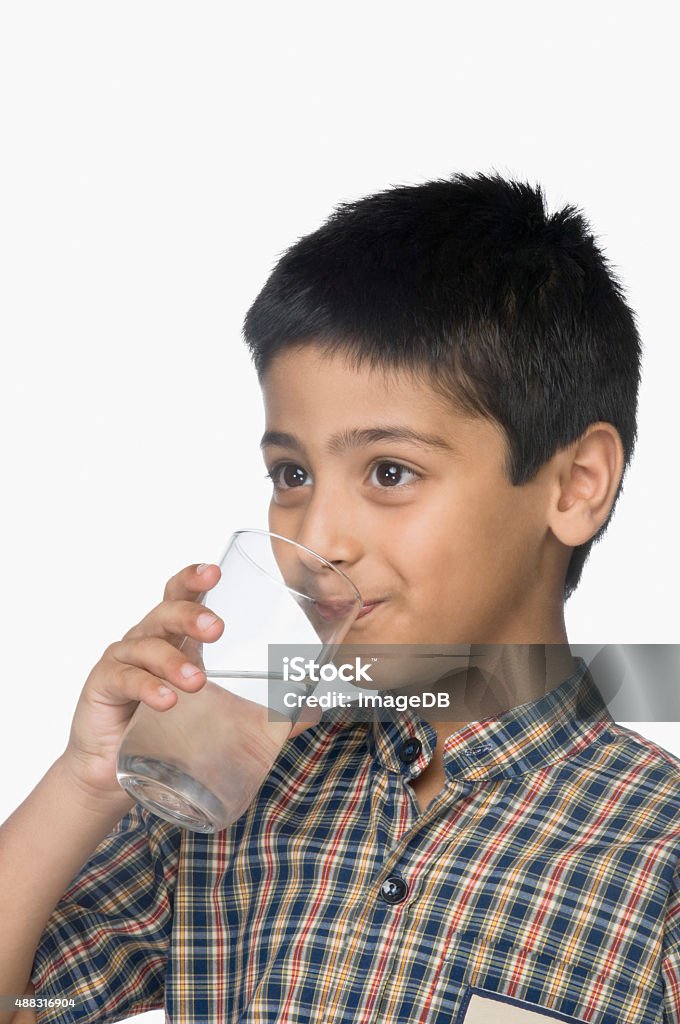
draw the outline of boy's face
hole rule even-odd
[[[274,357],[262,380],[266,422],[263,453],[268,472],[275,478],[269,513],[269,529],[313,549],[344,571],[356,583],[364,602],[380,602],[356,620],[345,642],[397,643],[562,643],[565,639],[560,592],[568,552],[545,524],[551,485],[550,463],[528,484],[513,488],[504,474],[505,438],[501,429],[488,420],[464,416],[434,390],[404,370],[353,369],[343,354],[327,355],[314,343],[285,349]],[[428,436],[428,443],[406,436],[405,432]]]

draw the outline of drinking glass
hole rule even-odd
[[[177,703],[163,712],[140,702],[124,733],[118,755],[117,775],[120,785],[141,804],[164,819],[192,831],[207,833],[219,832],[241,816],[257,794],[301,712],[287,708],[283,698],[292,691],[305,696],[312,692],[308,683],[283,682],[283,674],[272,669],[268,645],[315,645],[315,659],[320,665],[332,659],[333,646],[341,642],[362,608],[362,596],[348,576],[316,552],[280,535],[256,528],[235,531],[219,564],[222,574],[216,585],[198,598],[225,621],[225,628],[219,640],[204,644],[185,636],[179,647],[206,673],[207,683],[193,694],[175,688]]]

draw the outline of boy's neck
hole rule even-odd
[[[516,644],[472,645],[467,665],[442,678],[430,689],[435,692],[446,692],[450,696],[445,720],[441,712],[419,707],[416,713],[434,728],[437,734],[435,761],[441,763],[444,739],[471,722],[499,714],[519,705],[539,699],[566,680],[576,670],[576,663],[565,637],[564,642],[543,644]],[[422,685],[389,690],[393,694],[413,695],[424,692]]]

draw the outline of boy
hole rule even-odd
[[[133,804],[115,783],[115,755],[123,729],[139,699],[162,711],[177,699],[161,683],[196,691],[206,678],[185,679],[178,644],[185,633],[207,643],[220,636],[225,623],[203,621],[194,601],[219,578],[216,566],[188,566],[167,583],[163,601],[104,654],[84,685],[65,752],[3,827],[0,872],[5,945],[0,962],[0,990],[73,1000],[75,1006],[21,1011],[13,1021],[105,1022],[165,1004],[170,1022],[408,1024],[555,1019],[605,1024],[680,1020],[680,762],[654,744],[613,722],[582,661],[570,657],[563,612],[593,542],[606,530],[635,441],[640,345],[632,313],[581,215],[571,206],[548,217],[539,188],[482,174],[392,189],[345,205],[284,255],[245,318],[245,334],[262,385],[266,416],[263,452],[273,487],[269,528],[317,550],[355,580],[366,606],[348,641],[500,645],[508,689],[530,691],[509,710],[474,721],[442,721],[405,711],[392,720],[356,721],[340,709],[295,728],[253,804],[234,825],[213,837],[181,831]],[[545,652],[546,693],[528,667],[536,650]]]

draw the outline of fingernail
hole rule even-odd
[[[181,667],[180,672],[183,677],[187,679],[200,674],[201,670],[197,668],[194,664],[186,663]]]
[[[200,615],[197,620],[199,627],[204,630],[210,627],[213,623],[217,621],[217,617],[209,613],[205,612]]]
[[[201,574],[208,568],[210,564],[208,563],[201,563],[201,564],[197,566],[196,573]]]

